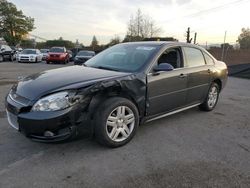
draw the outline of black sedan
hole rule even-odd
[[[78,52],[74,59],[74,64],[77,65],[81,65],[83,64],[88,60],[95,56],[95,52],[94,51],[90,51],[82,50]]]
[[[86,62],[84,66],[74,66],[51,70],[28,76],[14,85],[6,98],[7,117],[10,125],[32,139],[46,142],[59,141],[75,137],[82,130],[86,129],[91,131],[99,143],[112,147],[122,146],[131,140],[135,134],[139,124],[160,118],[197,106],[202,110],[207,111],[213,110],[218,102],[219,94],[225,85],[227,78],[227,69],[226,64],[217,60],[203,48],[191,44],[167,42],[139,42],[137,43],[125,43],[114,46],[102,52]]]

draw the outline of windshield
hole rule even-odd
[[[47,49],[41,49],[40,52],[43,53],[48,53],[49,50]]]
[[[82,51],[78,52],[77,56],[94,56],[95,53],[90,51]]]
[[[26,49],[22,51],[21,54],[36,54],[36,50],[28,49]]]
[[[53,48],[52,49],[51,47],[50,52],[60,53],[64,53],[64,49],[63,48],[59,48],[55,47]]]
[[[123,72],[134,72],[138,70],[144,66],[149,59],[156,51],[156,50],[160,47],[156,45],[144,44],[128,43],[126,44],[121,44],[110,48],[95,56],[91,59],[86,62],[85,65],[88,66],[102,69],[106,69],[118,71]]]

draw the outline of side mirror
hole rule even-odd
[[[160,64],[154,68],[155,73],[156,72],[163,71],[172,71],[174,68],[171,64],[167,63],[162,63]]]

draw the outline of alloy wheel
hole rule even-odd
[[[209,108],[213,108],[216,104],[218,99],[218,88],[216,86],[212,86],[209,91],[207,105],[208,103]]]
[[[121,142],[127,139],[131,134],[134,128],[135,124],[135,116],[133,112],[129,107],[125,106],[119,106],[113,110],[108,117],[106,123],[106,132],[108,136],[112,141],[117,142]]]

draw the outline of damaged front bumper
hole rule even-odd
[[[90,122],[87,117],[83,115],[83,113],[79,110],[83,108],[75,106],[62,110],[57,111],[41,112],[34,112],[29,110],[25,111],[25,107],[11,99],[10,97],[7,97],[6,102],[6,106],[7,118],[10,125],[25,135],[33,140],[43,142],[55,142],[62,141],[68,139],[77,135],[80,129],[90,130]]]

